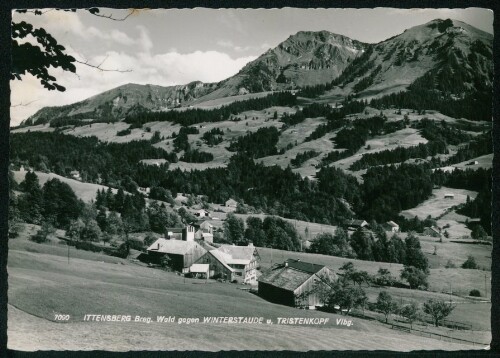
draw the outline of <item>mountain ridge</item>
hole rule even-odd
[[[367,98],[403,91],[426,76],[430,77],[429,81],[439,82],[436,88],[448,90],[453,84],[443,85],[444,77],[453,76],[458,71],[461,77],[453,82],[458,96],[469,90],[474,90],[475,83],[484,82],[486,87],[492,86],[492,35],[460,21],[435,19],[427,23],[407,29],[402,33],[374,44],[369,44],[327,31],[299,31],[246,65],[235,75],[219,82],[209,83],[195,81],[182,85],[170,86],[126,84],[78,102],[60,107],[44,107],[22,123],[26,125],[46,123],[54,118],[97,119],[119,120],[128,115],[143,111],[162,111],[182,106],[233,96],[271,91],[292,90],[313,86],[335,83],[337,93],[344,97],[352,94]]]

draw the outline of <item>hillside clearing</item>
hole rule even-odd
[[[424,219],[429,216],[432,218],[438,218],[446,213],[452,207],[466,202],[468,195],[471,200],[475,199],[477,192],[462,189],[458,189],[443,187],[437,189],[433,189],[431,198],[425,201],[414,208],[402,211],[401,214],[410,219],[416,216],[420,219]],[[454,195],[452,198],[444,198],[448,194]]]
[[[64,183],[68,184],[73,190],[78,198],[86,202],[89,202],[96,199],[97,190],[107,190],[109,187],[97,184],[82,182],[74,179],[70,179],[53,173],[45,173],[36,171],[35,173],[38,177],[40,185],[42,186],[48,181],[52,179],[57,179]],[[25,171],[13,171],[15,180],[19,183],[23,181],[27,172]],[[112,189],[113,193],[117,193],[116,189]]]

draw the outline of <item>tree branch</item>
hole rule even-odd
[[[11,108],[18,107],[22,107],[20,106],[24,107],[29,105],[39,100],[40,99],[36,99],[26,103],[21,103],[23,102],[13,105],[11,105]]]
[[[90,64],[88,60],[82,61],[75,59],[75,62],[86,66],[91,67],[103,72],[116,72],[123,73],[132,72],[132,70],[130,69],[125,70],[111,69],[105,69],[101,67],[100,67],[104,62],[107,58],[107,57],[98,65],[96,65]]]
[[[130,9],[128,14],[125,17],[121,18],[114,18],[111,14],[109,15],[104,15],[100,14],[97,12],[92,12],[93,9],[87,9],[91,14],[95,16],[109,19],[115,21],[124,21],[136,11],[135,9]]]

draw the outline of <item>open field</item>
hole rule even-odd
[[[437,218],[446,213],[446,211],[452,207],[466,202],[467,196],[469,196],[471,200],[475,199],[477,192],[460,189],[441,187],[441,188],[432,190],[432,197],[425,201],[414,208],[402,211],[401,214],[407,218],[412,218],[416,216],[420,219],[425,219],[429,215],[433,218]],[[445,194],[453,194],[454,198],[445,198]]]
[[[486,297],[491,297],[491,272],[487,271],[473,270],[469,270],[458,268],[431,268],[429,279],[429,290],[433,292],[393,288],[399,297],[419,297],[423,300],[427,299],[429,295],[448,300],[449,288],[451,283],[453,293],[462,296],[467,296],[471,289],[479,289],[484,295],[485,276],[486,276],[488,296]],[[340,267],[347,262],[351,261],[357,270],[367,271],[371,275],[376,274],[379,268],[384,268],[389,270],[394,276],[399,278],[400,272],[404,269],[402,264],[375,262],[344,258],[332,256],[299,252],[291,252],[267,248],[257,248],[261,259],[261,266],[263,270],[272,266],[273,264],[282,263],[287,259],[299,259],[303,261],[327,266],[337,272]],[[454,296],[453,300],[460,300],[459,296]],[[483,248],[485,256],[488,249]],[[426,255],[428,258],[433,255]],[[471,245],[467,245],[465,250]],[[438,254],[442,253],[438,249]]]
[[[465,236],[470,238],[471,230],[464,224],[469,218],[466,216],[459,214],[452,210],[444,215],[438,220],[436,222],[438,226],[442,228],[445,226],[449,225],[449,227],[445,229],[449,234],[451,238],[461,238]]]
[[[439,242],[439,239],[427,236],[419,236],[421,246],[424,253],[426,253],[431,268],[444,268],[448,261],[449,260],[458,267],[465,261],[469,255],[473,256],[480,268],[483,268],[490,272],[491,269],[491,254],[492,246],[481,244],[469,244],[465,243],[451,242],[450,239],[443,238],[443,242]],[[433,255],[435,248],[438,254]]]
[[[14,248],[24,239],[19,239],[10,250],[8,270],[9,274],[9,348],[21,350],[52,349],[65,349],[82,350],[101,349],[121,351],[141,349],[186,350],[275,350],[349,350],[378,349],[403,351],[426,349],[438,349],[453,350],[474,348],[469,346],[440,341],[392,331],[382,324],[349,317],[353,323],[350,327],[337,325],[335,320],[339,315],[314,311],[304,311],[270,303],[250,293],[238,289],[237,285],[210,281],[207,285],[202,280],[184,279],[178,275],[135,265],[124,260],[120,264],[101,261],[101,255],[89,253],[86,259],[72,257],[69,265],[65,255],[28,252]],[[182,325],[176,323],[155,323],[157,315],[184,317],[229,316],[262,317],[276,321],[276,317],[314,317],[331,318],[327,324],[319,326],[245,325],[200,324]],[[82,317],[86,314],[117,314],[148,317],[152,317],[153,323],[137,323],[85,322]],[[54,314],[71,314],[69,323],[54,323]],[[33,247],[53,246],[26,242]]]
[[[362,148],[352,156],[333,163],[330,165],[347,171],[352,164],[361,158],[363,154],[380,152],[381,151],[394,149],[398,147],[409,147],[416,146],[421,143],[427,143],[427,140],[420,135],[417,129],[411,128],[405,128],[389,134],[372,138],[367,140],[365,146]]]
[[[36,171],[41,187],[48,181],[55,178],[69,185],[73,190],[78,198],[86,202],[90,202],[91,200],[95,200],[97,191],[102,189],[107,190],[109,187],[97,184],[82,182],[74,179],[70,179],[53,173],[45,173]],[[13,171],[15,180],[19,183],[23,181],[27,172],[25,171]],[[117,192],[116,188],[111,190],[115,193]]]
[[[468,169],[475,170],[479,168],[485,169],[489,169],[492,168],[493,160],[493,154],[488,154],[479,157],[455,164],[451,166],[441,167],[440,169],[444,171],[452,171],[457,168],[457,169],[466,170]],[[468,164],[475,161],[479,162],[477,164],[470,165]]]

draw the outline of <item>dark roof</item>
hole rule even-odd
[[[314,274],[321,270],[324,266],[322,265],[315,264],[293,259],[288,259],[285,261],[288,265],[288,266],[297,270],[305,272],[312,274]]]
[[[295,291],[298,287],[302,286],[305,282],[319,271],[325,266],[289,259],[284,262],[285,263],[275,267],[264,273],[259,277],[258,281],[264,283],[290,291]]]

